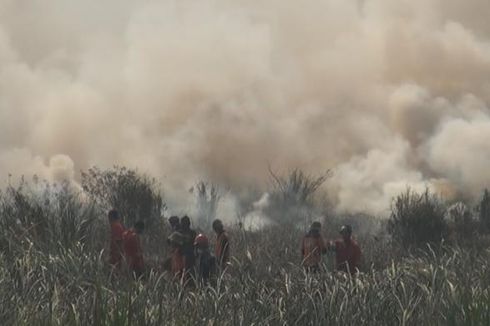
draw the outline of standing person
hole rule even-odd
[[[176,231],[171,234],[168,239],[168,242],[170,246],[170,250],[171,254],[168,268],[172,276],[180,282],[184,274],[185,267],[184,256],[182,250],[183,245],[184,241],[183,237],[181,233]]]
[[[174,245],[172,242],[171,238],[173,233],[179,233],[180,231],[180,221],[178,216],[171,216],[168,220],[170,227],[170,235],[167,239],[167,243],[168,243],[171,249],[171,256],[166,259],[165,260],[163,266],[165,271],[172,271],[172,261]]]
[[[321,263],[322,255],[326,253],[326,247],[325,242],[321,234],[321,222],[313,222],[311,225],[309,230],[303,238],[301,246],[302,260],[302,264],[307,272],[316,272],[320,271],[320,267]]]
[[[197,235],[195,231],[191,227],[191,223],[190,218],[186,215],[181,218],[180,223],[180,232],[183,236],[182,253],[184,257],[184,261],[185,271],[184,269],[185,277],[185,281],[186,283],[190,282],[193,276],[193,270],[195,261],[194,250],[194,241]]]
[[[190,228],[191,222],[189,216],[183,216],[180,221],[180,233],[183,235],[184,241],[182,250],[186,261],[186,268],[189,269],[193,267],[194,261],[194,241],[196,237],[196,231]]]
[[[213,221],[212,226],[216,234],[215,255],[217,262],[218,267],[222,270],[225,270],[229,262],[230,254],[230,245],[228,236],[224,229],[222,221],[218,219]]]
[[[336,269],[339,271],[352,274],[353,275],[358,272],[360,266],[361,254],[361,250],[359,246],[356,241],[352,237],[352,227],[349,225],[345,225],[341,227],[340,232],[342,238],[334,241],[329,244],[329,249],[336,252]]]
[[[113,209],[108,212],[108,218],[110,226],[110,253],[109,262],[112,267],[116,268],[120,267],[123,256],[123,234],[125,230],[123,226],[120,221],[120,216],[118,210]]]
[[[196,236],[194,243],[196,260],[195,262],[196,278],[198,283],[203,285],[207,285],[210,281],[216,274],[216,259],[211,253],[209,249],[209,240],[204,234],[200,234]]]
[[[141,244],[140,236],[144,229],[144,223],[141,221],[139,221],[134,224],[134,227],[125,231],[123,235],[124,245],[124,249],[125,255],[129,270],[137,277],[139,277],[143,274],[144,270],[144,265],[143,252]]]

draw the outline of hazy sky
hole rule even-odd
[[[482,188],[490,184],[490,1],[486,0],[239,0],[178,0],[174,1],[138,0],[0,0],[0,177],[36,173],[47,179],[78,178],[78,170],[94,165],[107,167],[118,164],[136,167],[161,179],[170,197],[178,198],[197,180],[202,178],[236,190],[262,183],[266,180],[268,163],[281,172],[297,166],[314,174],[333,168],[334,176],[328,183],[328,190],[338,210],[377,212],[386,210],[392,197],[409,185],[418,189],[429,186],[448,195],[478,196]]]

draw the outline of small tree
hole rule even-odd
[[[53,184],[46,182],[30,184],[21,179],[18,186],[9,185],[4,192],[0,194],[0,231],[0,250],[6,253],[11,253],[21,251],[31,244],[35,245],[37,249],[51,252],[72,247],[80,243],[90,247],[97,239],[94,234],[97,227],[95,211],[93,205],[82,200],[79,191],[71,187],[68,182]]]
[[[306,223],[310,222],[312,213],[313,203],[315,193],[320,187],[331,175],[330,170],[319,176],[311,176],[298,169],[294,169],[285,177],[278,176],[269,168],[272,181],[272,189],[269,196],[270,204],[265,212],[273,221],[280,222],[293,223],[301,220]]]
[[[442,240],[446,232],[446,224],[444,220],[445,208],[441,201],[427,189],[421,194],[414,192],[409,187],[406,191],[395,198],[392,204],[392,210],[388,225],[388,230],[394,241],[405,247],[422,246],[428,243],[437,243]]]
[[[150,229],[162,215],[166,207],[159,189],[158,184],[155,179],[131,169],[116,166],[108,170],[101,170],[96,167],[91,168],[86,172],[82,172],[82,187],[86,194],[99,205],[102,209],[107,210],[111,208],[116,208],[121,213],[123,220],[126,225],[131,225],[138,220],[143,220]]]
[[[470,240],[477,230],[476,220],[472,211],[462,202],[459,202],[452,205],[447,209],[446,214],[446,220],[448,225],[448,229],[451,237],[455,240],[462,243],[463,242]]]
[[[197,215],[196,217],[199,224],[206,229],[210,228],[212,222],[216,217],[216,215],[220,198],[219,191],[218,187],[213,184],[209,184],[201,180],[191,191],[195,192],[197,203]]]
[[[479,216],[480,222],[486,232],[490,231],[490,194],[488,190],[489,189],[485,189],[480,203],[479,212]]]

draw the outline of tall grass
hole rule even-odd
[[[239,229],[230,230],[233,257],[231,269],[219,277],[216,285],[191,289],[183,287],[162,271],[161,265],[169,250],[164,245],[144,247],[146,256],[151,257],[144,279],[135,280],[123,271],[114,272],[106,264],[107,225],[104,212],[69,188],[60,186],[39,192],[22,185],[8,189],[0,195],[0,320],[2,325],[340,325],[490,325],[490,255],[487,237],[476,237],[471,246],[462,247],[448,244],[422,245],[408,254],[400,255],[400,248],[387,239],[359,233],[358,240],[362,246],[364,261],[361,273],[355,277],[332,272],[332,255],[325,257],[325,273],[306,275],[300,265],[299,246],[302,230],[279,225],[252,232]],[[163,226],[145,237],[147,242],[158,234],[163,240],[167,237]],[[336,233],[327,229],[328,234]]]
[[[4,324],[21,325],[190,325],[200,324],[211,325],[293,325],[357,324],[378,325],[459,325],[463,324],[486,325],[490,322],[490,273],[488,253],[469,253],[459,248],[446,248],[437,254],[429,249],[421,252],[418,257],[410,257],[381,270],[369,270],[355,278],[333,273],[306,276],[297,265],[283,261],[279,266],[268,264],[265,256],[257,259],[267,264],[259,265],[252,259],[255,269],[246,269],[237,257],[231,274],[223,276],[217,286],[190,290],[181,287],[160,273],[150,272],[145,280],[137,281],[121,276],[110,275],[99,255],[87,253],[81,245],[53,256],[32,249],[9,263],[2,258],[0,272],[0,289],[2,296],[0,317]]]

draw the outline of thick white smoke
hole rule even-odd
[[[8,174],[36,174],[49,179],[77,178],[77,171],[93,165],[108,167],[116,164],[136,167],[163,180],[169,200],[177,202],[198,179],[206,179],[238,192],[247,187],[261,187],[267,177],[267,164],[284,169],[296,167],[319,173],[331,167],[335,174],[327,187],[338,210],[383,213],[389,206],[390,198],[409,185],[418,189],[428,186],[446,193],[471,197],[490,184],[490,148],[487,144],[490,128],[490,2],[486,0],[305,0],[300,3],[292,0],[202,1],[178,0],[88,0],[84,1],[0,0],[0,171],[6,180]]]

